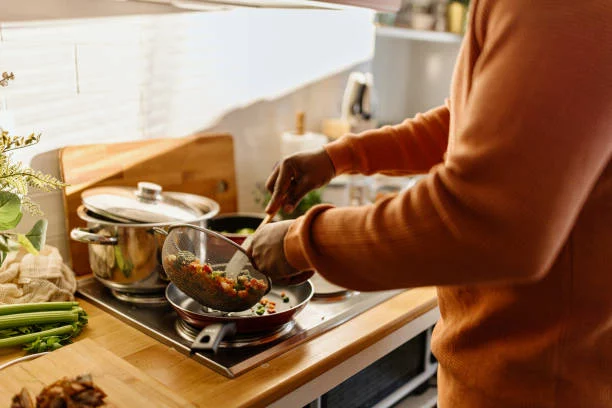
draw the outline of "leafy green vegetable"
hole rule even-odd
[[[41,219],[35,223],[31,230],[25,235],[35,249],[39,251],[44,247],[46,239],[46,234],[48,223],[47,219]]]
[[[22,215],[21,210],[21,200],[16,194],[6,191],[0,191],[0,230],[8,230],[16,227],[21,219]]]
[[[73,338],[79,334],[88,321],[88,317],[85,311],[79,307],[77,302],[50,302],[46,303],[1,306],[3,314],[0,318],[0,327],[4,327],[0,332],[0,348],[23,345],[26,351],[33,352],[52,351],[64,345],[71,343]]]

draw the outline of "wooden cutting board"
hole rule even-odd
[[[24,387],[28,389],[33,398],[46,386],[64,377],[73,378],[82,374],[91,374],[94,384],[103,390],[107,395],[105,402],[117,407],[133,408],[138,407],[195,407],[195,405],[173,392],[167,387],[109,351],[99,346],[93,341],[89,339],[83,339],[37,359],[11,366],[0,372],[0,407],[9,407],[11,398]]]
[[[206,196],[218,202],[222,212],[237,212],[237,197],[235,173],[233,140],[230,134],[200,134],[184,138],[154,139],[124,143],[71,146],[61,149],[59,155],[60,170],[64,181],[70,185],[63,190],[66,227],[68,234],[74,227],[87,225],[76,215],[76,210],[81,204],[81,193],[87,189],[99,186],[136,186],[139,181],[147,181],[159,184],[167,191],[178,191]],[[87,245],[70,240],[69,247],[72,267],[78,275],[90,273]]]

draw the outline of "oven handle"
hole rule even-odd
[[[229,322],[227,323],[216,323],[206,326],[198,335],[191,346],[191,351],[192,353],[198,350],[211,350],[216,353],[220,343],[226,336],[232,336],[236,334],[236,322]]]

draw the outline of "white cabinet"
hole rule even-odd
[[[365,7],[381,11],[398,11],[402,0],[323,0],[319,1],[303,0],[161,0],[21,0],[17,2],[10,0],[0,0],[0,8],[3,12],[0,16],[0,22],[31,21],[113,16],[128,15],[169,13],[196,11],[214,11],[230,9],[238,7],[311,9],[316,8],[335,8],[347,6]]]
[[[368,8],[380,11],[395,12],[399,10],[401,5],[401,0],[322,0],[332,3],[349,5]]]

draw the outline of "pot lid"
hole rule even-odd
[[[189,222],[195,220],[203,214],[201,210],[187,203],[162,193],[162,187],[154,183],[146,182],[139,182],[136,190],[132,187],[102,187],[90,189],[82,193],[82,200],[87,209],[104,217],[121,222],[154,223],[179,222]]]

